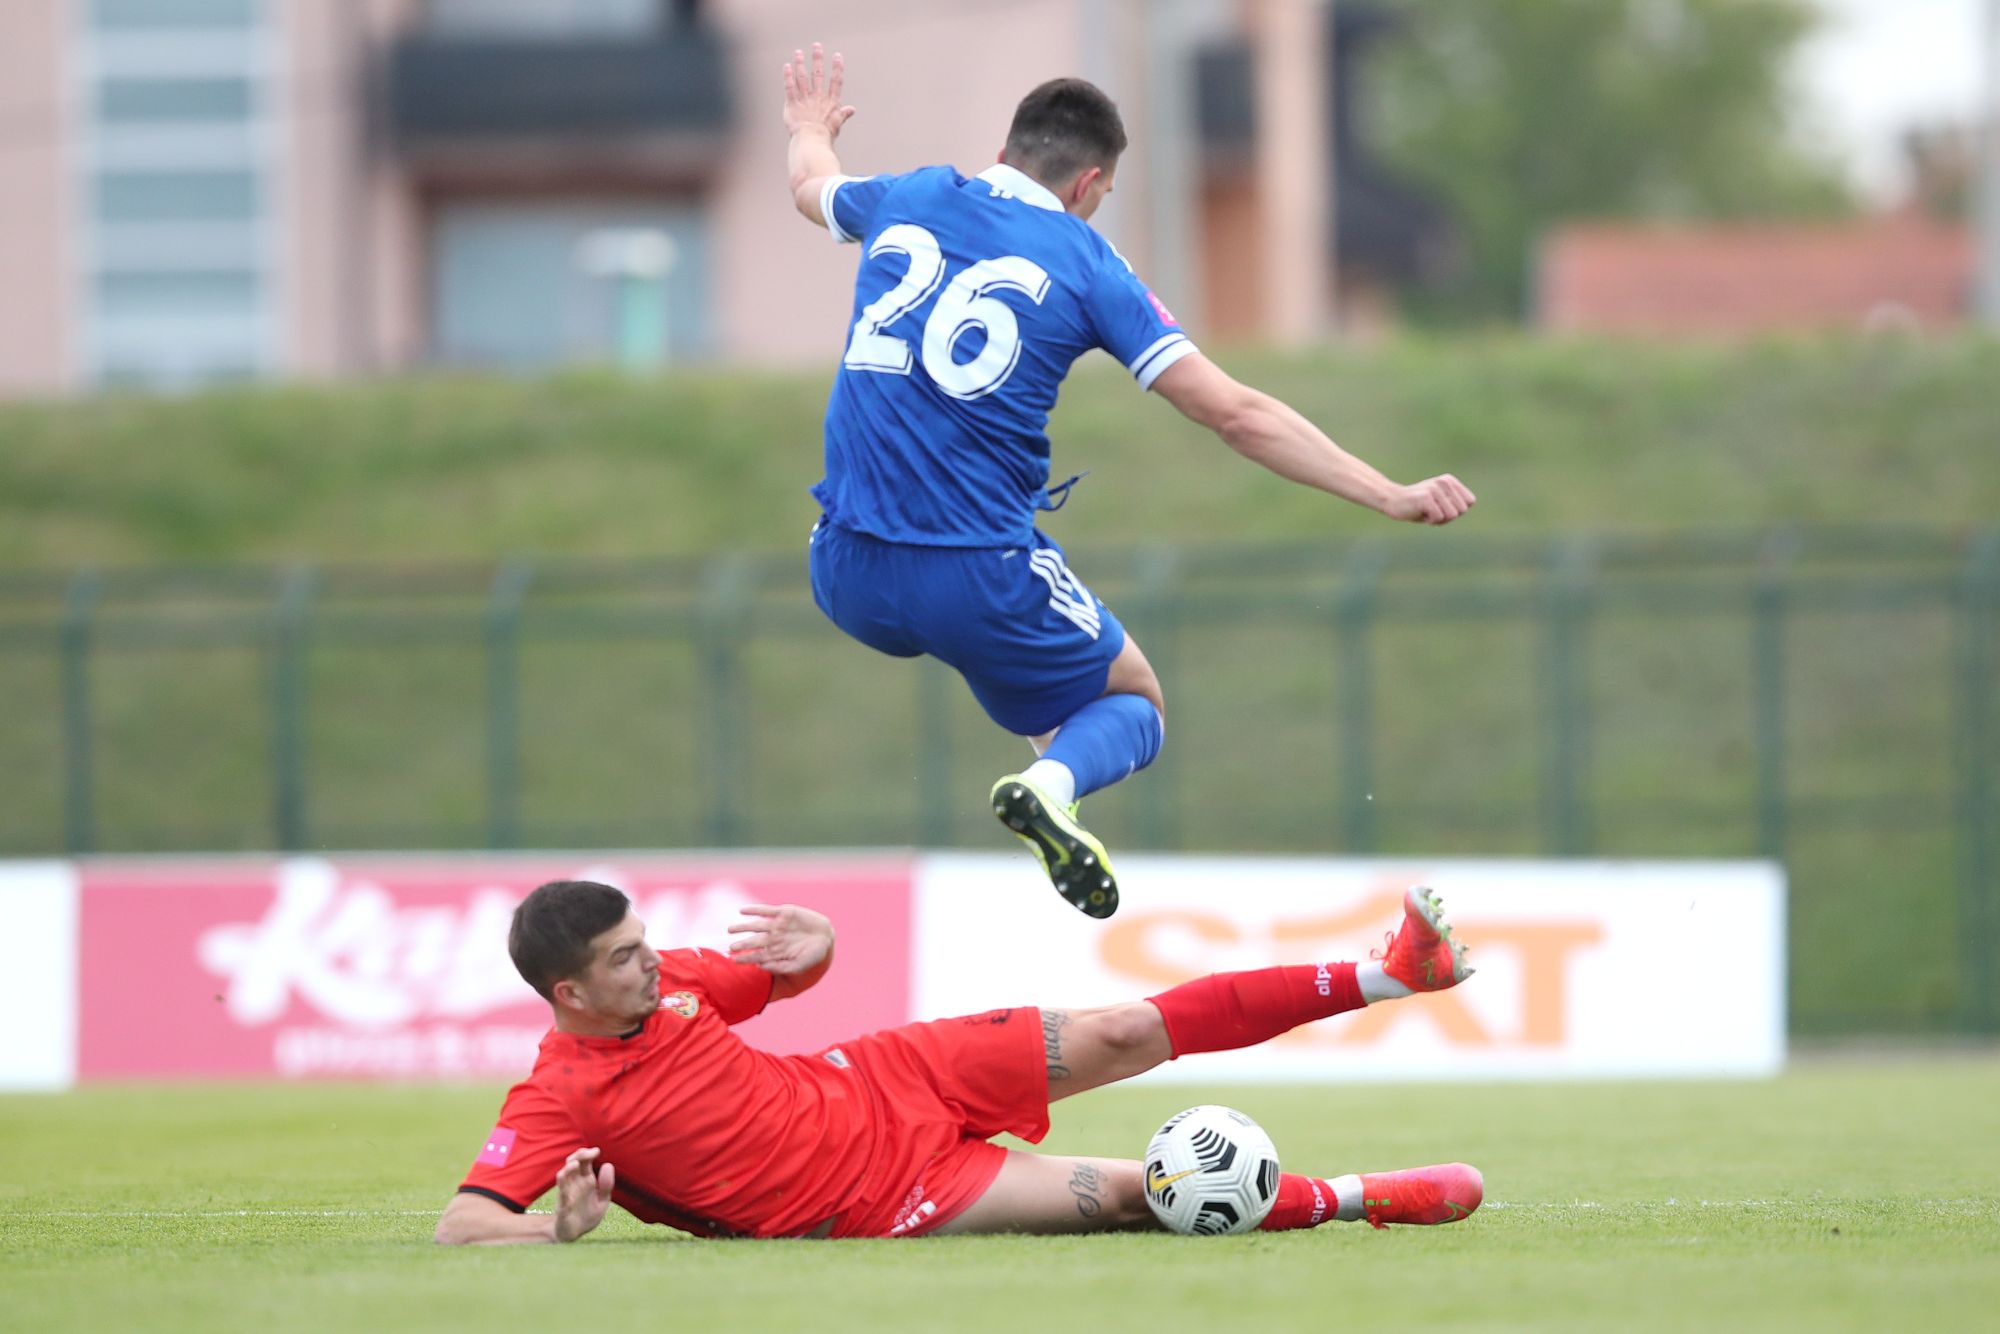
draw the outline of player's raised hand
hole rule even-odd
[[[1476,502],[1474,494],[1454,476],[1445,474],[1408,486],[1400,487],[1383,512],[1393,519],[1436,526],[1449,523],[1465,514]]]
[[[601,1149],[590,1147],[577,1149],[570,1154],[559,1171],[556,1181],[555,1237],[558,1242],[571,1242],[595,1229],[601,1222],[612,1199],[615,1182],[615,1170],[611,1164],[596,1165]]]
[[[821,913],[794,905],[777,906],[754,904],[742,907],[743,920],[729,926],[728,932],[736,938],[729,945],[730,956],[736,961],[752,964],[774,974],[789,975],[805,973],[827,960],[835,936],[830,921]]]
[[[788,134],[797,134],[802,128],[817,127],[825,129],[830,140],[835,138],[857,109],[841,102],[844,74],[844,57],[838,52],[833,54],[829,72],[821,44],[813,43],[809,62],[806,52],[798,49],[784,67],[785,106],[784,121]]]

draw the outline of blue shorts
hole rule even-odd
[[[809,555],[812,591],[819,608],[848,635],[881,652],[898,657],[933,656],[959,671],[990,718],[1008,731],[1028,737],[1048,732],[1104,693],[1110,666],[1125,644],[1126,631],[1110,610],[1069,572],[1060,547],[1037,531],[1032,548],[959,548],[890,543],[822,521],[814,532]]]

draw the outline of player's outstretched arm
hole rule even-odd
[[[756,966],[774,975],[772,1001],[797,995],[815,985],[831,967],[835,935],[830,920],[818,912],[795,905],[752,905],[742,907],[743,920],[729,926],[731,959]]]
[[[610,1163],[598,1167],[599,1148],[579,1148],[568,1156],[556,1179],[557,1200],[554,1214],[517,1214],[495,1200],[468,1191],[457,1194],[443,1212],[434,1234],[434,1242],[445,1245],[571,1242],[598,1227],[612,1199],[616,1174]]]
[[[1342,449],[1322,431],[1282,401],[1237,381],[1197,352],[1183,357],[1158,376],[1151,387],[1185,416],[1215,432],[1235,451],[1290,480],[1317,488],[1401,521],[1441,525],[1461,517],[1475,502],[1474,494],[1453,476],[1445,474],[1407,486],[1395,483],[1364,461]]]
[[[832,144],[856,108],[841,103],[845,61],[838,51],[832,56],[830,72],[826,70],[822,45],[813,43],[809,64],[805,51],[797,51],[784,67],[784,122],[789,137],[788,162],[790,184],[796,209],[814,224],[826,225],[820,201],[827,178],[841,173],[841,164]]]

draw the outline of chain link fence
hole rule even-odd
[[[1768,857],[1790,872],[1794,1030],[1802,1032],[2000,1031],[2000,835],[1996,835],[1996,615],[2000,615],[2000,527],[1960,532],[1852,528],[1414,541],[1073,552],[1075,570],[1120,613],[1168,691],[1168,746],[1154,769],[1090,800],[1089,820],[1114,848],[1377,856]],[[1006,844],[984,803],[991,778],[1024,762],[1023,744],[996,732],[946,669],[878,657],[839,636],[809,604],[802,551],[693,561],[512,561],[489,567],[90,570],[0,575],[0,766],[0,853],[19,856],[175,851]]]

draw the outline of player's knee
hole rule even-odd
[[[1163,688],[1148,666],[1141,678],[1133,682],[1124,693],[1134,694],[1148,701],[1159,715],[1163,727],[1165,715]]]
[[[1135,651],[1128,654],[1121,654],[1113,663],[1108,673],[1105,694],[1132,694],[1148,700],[1164,721],[1165,711],[1163,691],[1160,681],[1145,658]]]

